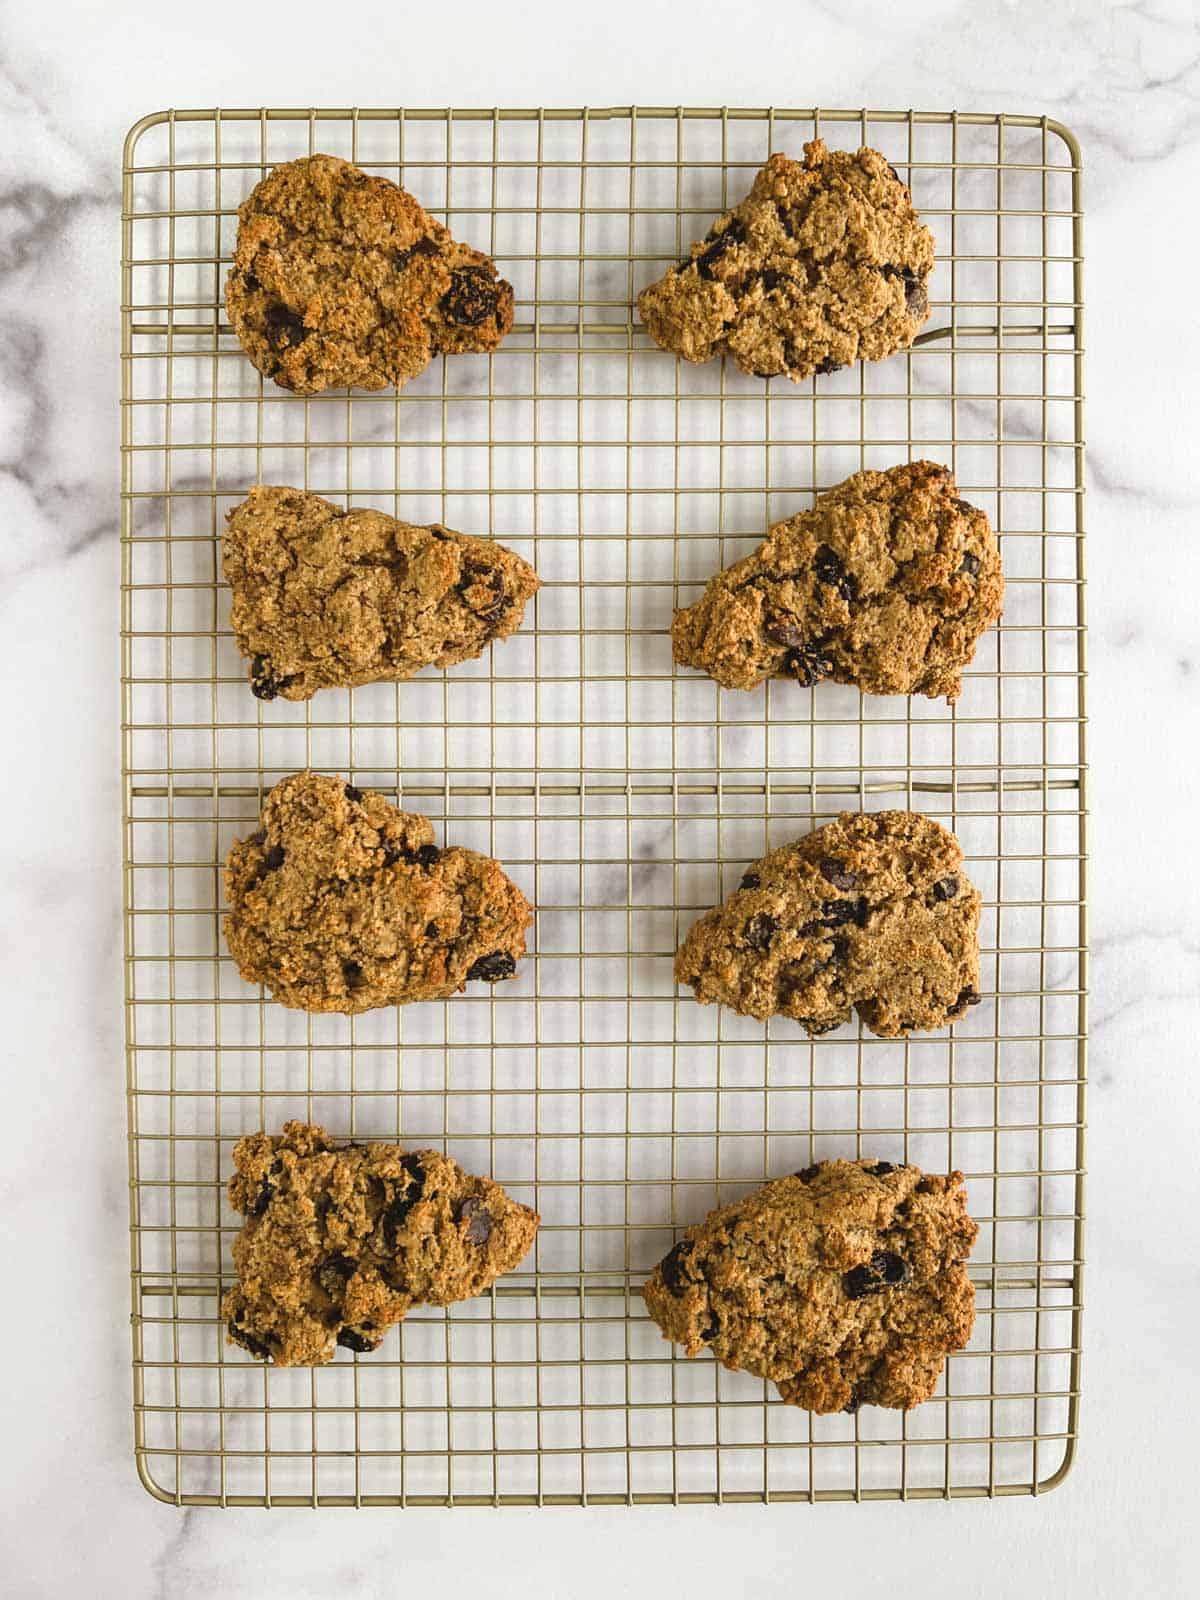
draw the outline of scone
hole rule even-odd
[[[358,1013],[375,1007],[452,996],[473,980],[491,983],[512,977],[525,950],[525,931],[532,918],[531,907],[497,862],[463,847],[437,847],[429,819],[400,811],[381,795],[314,772],[298,772],[280,781],[265,799],[258,830],[230,848],[223,877],[230,910],[225,919],[226,941],[244,979],[264,985],[281,1005],[317,1012]]]
[[[437,354],[493,351],[513,325],[513,291],[485,254],[455,240],[406,190],[334,156],[316,154],[275,167],[241,204],[233,263],[226,282],[225,301],[232,328],[256,369],[282,387],[308,396],[332,387],[379,388],[402,385],[421,373]]]
[[[817,498],[813,508],[774,525],[756,551],[713,577],[698,602],[677,612],[671,629],[675,661],[704,671],[726,688],[752,689],[770,676],[792,678],[807,686],[826,678],[876,694],[920,694],[955,701],[960,693],[962,668],[972,660],[980,636],[1001,614],[1004,584],[998,547],[985,513],[960,498],[950,469],[924,460],[880,471],[862,471]]]
[[[468,1174],[456,1162],[432,1149],[409,1151],[390,1143],[333,1145],[321,1128],[290,1120],[278,1137],[254,1133],[236,1144],[229,1202],[246,1219],[232,1249],[239,1283],[225,1295],[221,1309],[231,1342],[280,1366],[326,1363],[339,1345],[361,1354],[376,1349],[387,1330],[417,1304],[446,1305],[484,1292],[528,1253],[540,1222],[537,1213],[511,1199],[497,1183]]]
[[[250,688],[261,699],[306,700],[322,687],[352,687],[378,681],[407,679],[426,666],[445,667],[478,656],[488,644],[514,633],[539,582],[532,566],[502,545],[437,526],[412,525],[370,508],[342,510],[319,496],[293,488],[258,485],[229,513],[222,548],[223,572],[232,589],[231,623],[238,648],[250,663]]]
[[[828,150],[820,138],[805,144],[803,163],[775,152],[758,174],[748,197],[715,222],[704,240],[692,246],[689,257],[641,292],[638,304],[644,326],[658,345],[694,363],[728,353],[745,373],[758,376],[784,375],[794,382],[862,360],[877,360],[910,346],[929,314],[927,283],[934,264],[934,240],[912,207],[909,191],[883,156],[865,146],[856,153]]]
[[[963,853],[953,834],[919,813],[893,811],[847,814],[751,864],[733,895],[693,924],[675,958],[675,976],[702,1003],[716,1002],[762,1021],[779,1014],[797,1021],[811,1035],[821,1035],[850,1020],[852,1006],[871,1033],[888,1038],[945,1026],[978,1002],[980,894],[962,870]]]
[[[689,1357],[707,1347],[724,1366],[774,1381],[784,1401],[820,1413],[857,1410],[864,1403],[909,1410],[933,1394],[947,1354],[967,1346],[974,1321],[974,1290],[964,1267],[979,1231],[967,1211],[961,1172],[942,1177],[884,1161],[825,1161],[768,1184],[742,1200],[714,1211],[666,1255],[642,1290],[648,1311],[667,1339],[683,1345]]]

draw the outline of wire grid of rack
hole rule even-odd
[[[1070,132],[1044,118],[896,112],[624,108],[599,110],[203,110],[150,115],[130,131],[124,169],[123,542],[126,959],[135,1447],[142,1482],[174,1504],[547,1504],[857,1499],[1034,1493],[1059,1481],[1073,1456],[1079,1392],[1086,976],[1080,155]],[[937,1396],[913,1412],[816,1417],[781,1404],[760,1380],[680,1357],[643,1315],[639,1282],[683,1227],[765,1179],[824,1157],[859,1153],[965,1171],[981,1237],[971,1265],[980,1312],[970,1349],[952,1358]],[[1008,582],[1004,620],[981,644],[957,707],[778,681],[745,695],[671,666],[669,617],[711,574],[848,472],[923,455],[948,463],[999,531]],[[304,766],[345,774],[433,817],[440,837],[497,854],[538,909],[531,951],[515,981],[451,1000],[342,1018],[285,1011],[242,982],[222,945],[220,863],[278,777]],[[237,1221],[222,1192],[236,1137],[292,1116],[321,1121],[332,1133],[438,1145],[542,1211],[535,1252],[486,1298],[411,1315],[377,1353],[315,1369],[271,1369],[224,1343],[218,1310]],[[690,921],[734,887],[747,861],[845,808],[921,808],[956,830],[983,895],[983,1002],[950,1031],[887,1042],[849,1026],[816,1041],[781,1019],[764,1027],[675,992],[671,956]],[[490,252],[517,290],[516,326],[499,353],[440,361],[401,392],[293,397],[260,382],[224,321],[221,293],[241,199],[271,165],[321,149],[403,182],[459,236]],[[740,196],[770,149],[793,152],[817,132],[833,146],[874,145],[899,169],[939,244],[930,322],[911,352],[798,385],[745,378],[728,363],[691,368],[652,346],[634,312],[635,296]],[[473,664],[295,704],[255,701],[230,635],[218,553],[224,514],[260,479],[500,538],[535,562],[544,583],[521,632]]]

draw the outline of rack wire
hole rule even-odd
[[[135,1456],[146,1489],[175,1505],[571,1504],[917,1498],[1038,1493],[1062,1480],[1077,1439],[1082,1278],[1086,993],[1081,166],[1074,136],[1047,118],[909,112],[655,108],[460,110],[257,109],[158,112],[130,130],[124,160],[122,416],[125,944]],[[760,1380],[680,1357],[643,1314],[639,1283],[682,1228],[766,1179],[827,1156],[865,1154],[965,1172],[981,1237],[971,1265],[980,1314],[969,1350],[951,1358],[937,1396],[907,1416],[874,1408],[824,1419],[783,1405]],[[848,472],[915,456],[946,461],[998,530],[1009,585],[1004,620],[982,643],[956,709],[822,684],[730,692],[671,664],[669,619],[707,577]],[[432,816],[440,837],[495,853],[538,908],[532,951],[515,981],[479,995],[344,1018],[287,1012],[241,981],[222,943],[220,862],[279,776],[306,766],[340,773]],[[218,1311],[237,1222],[223,1194],[236,1137],[295,1115],[335,1133],[438,1146],[539,1208],[544,1220],[532,1257],[483,1299],[411,1315],[377,1353],[313,1369],[271,1369],[224,1342]],[[956,830],[983,896],[983,1002],[951,1031],[883,1042],[856,1025],[811,1042],[789,1021],[759,1025],[675,992],[671,956],[691,920],[733,888],[746,862],[841,809],[920,808]],[[443,360],[399,392],[290,396],[260,381],[224,320],[222,290],[240,201],[271,165],[320,149],[402,182],[515,283],[518,320],[498,353]],[[636,295],[738,198],[771,149],[793,152],[817,132],[833,146],[880,148],[906,180],[939,245],[930,323],[911,352],[797,386],[679,362],[650,344],[633,311]],[[280,483],[501,539],[533,561],[544,581],[522,631],[474,664],[294,704],[254,700],[232,641],[217,551],[225,514],[254,481]]]

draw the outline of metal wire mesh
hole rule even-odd
[[[128,136],[124,169],[123,580],[126,964],[135,1452],[146,1488],[174,1504],[594,1503],[924,1497],[1037,1492],[1063,1476],[1077,1435],[1085,1026],[1084,658],[1080,161],[1072,135],[1047,119],[862,111],[579,109],[554,111],[202,110],[147,116]],[[681,1228],[762,1181],[822,1157],[867,1153],[965,1172],[982,1235],[971,1266],[980,1312],[971,1348],[951,1359],[938,1396],[913,1412],[818,1418],[781,1404],[761,1381],[681,1358],[644,1318],[639,1283]],[[668,620],[708,576],[848,472],[915,456],[944,460],[998,529],[1009,585],[1003,623],[983,640],[958,707],[779,682],[743,695],[671,666]],[[222,944],[220,862],[279,776],[306,765],[342,774],[432,816],[441,838],[497,854],[538,908],[533,950],[516,981],[480,995],[345,1018],[287,1012],[241,981]],[[225,1344],[217,1311],[237,1222],[223,1194],[234,1139],[295,1115],[335,1133],[438,1145],[543,1212],[535,1253],[487,1298],[413,1314],[376,1354],[310,1370],[268,1368]],[[885,1042],[852,1028],[813,1042],[787,1021],[765,1027],[675,993],[671,957],[690,920],[733,888],[746,862],[840,810],[904,805],[955,829],[983,894],[983,1002],[950,1032]],[[517,289],[517,326],[498,354],[439,362],[401,392],[293,397],[260,382],[223,319],[222,288],[240,201],[270,165],[320,149],[402,181],[460,237],[489,251]],[[833,146],[880,148],[906,179],[939,244],[930,324],[911,353],[797,386],[679,362],[651,346],[632,309],[636,294],[741,194],[770,149],[793,152],[817,131]],[[217,550],[225,512],[261,479],[501,538],[534,562],[544,582],[522,632],[474,664],[294,704],[254,700],[230,634]]]

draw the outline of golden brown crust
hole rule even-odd
[[[979,1230],[967,1213],[962,1173],[931,1177],[912,1166],[864,1160],[824,1162],[766,1185],[740,1201],[714,1211],[666,1255],[642,1290],[647,1308],[667,1339],[681,1344],[690,1357],[707,1347],[723,1365],[775,1381],[784,1400],[823,1414],[869,1404],[908,1409],[932,1395],[947,1354],[968,1344],[974,1320],[974,1291],[964,1267]]]
[[[676,981],[690,985],[700,1003],[716,1002],[763,1021],[776,1014],[790,1017],[815,1036],[849,1021],[853,1006],[871,1032],[887,1038],[945,1026],[978,1002],[980,894],[962,870],[962,851],[953,834],[918,813],[894,811],[869,814],[842,813],[838,820],[772,852],[748,868],[737,891],[693,925],[676,954]]]
[[[292,488],[258,485],[230,512],[222,547],[224,575],[232,590],[231,622],[239,650],[250,662],[251,688],[260,699],[306,700],[321,687],[351,687],[384,680],[405,680],[426,666],[446,667],[479,655],[489,643],[508,637],[520,626],[526,602],[538,587],[537,574],[521,557],[494,541],[469,537],[438,525],[416,526],[368,508],[341,509],[317,495]]]
[[[330,1361],[337,1345],[366,1353],[416,1304],[444,1305],[479,1294],[527,1255],[539,1223],[538,1214],[511,1199],[497,1183],[466,1173],[456,1162],[434,1150],[407,1151],[392,1143],[351,1144],[336,1149],[321,1128],[292,1120],[277,1138],[255,1133],[239,1141],[234,1150],[235,1172],[229,1184],[230,1203],[246,1219],[232,1249],[239,1282],[224,1298],[221,1310],[232,1342],[278,1365],[315,1364]]]
[[[642,292],[638,306],[649,335],[662,347],[696,363],[728,352],[744,372],[760,376],[783,374],[794,382],[861,360],[878,360],[910,345],[929,314],[927,281],[934,265],[934,241],[912,207],[910,193],[881,154],[865,147],[855,153],[828,150],[820,139],[805,144],[803,163],[776,152],[759,172],[748,197],[716,221],[704,240],[692,246],[690,257]]]
[[[531,907],[497,862],[461,846],[438,849],[427,817],[401,812],[381,795],[309,771],[283,778],[267,796],[256,833],[232,844],[223,876],[230,910],[225,920],[226,942],[245,980],[264,984],[281,1004],[310,1011],[352,1014],[379,1006],[452,996],[470,981],[494,982],[514,975],[532,916]]]
[[[752,689],[771,676],[791,677],[808,686],[826,678],[876,694],[921,694],[954,702],[961,691],[961,669],[972,660],[980,636],[1000,615],[1005,589],[998,547],[985,513],[960,498],[950,469],[924,460],[881,471],[862,471],[818,497],[812,509],[775,524],[757,551],[711,578],[700,601],[675,613],[672,634],[675,661],[704,671],[727,688]]]
[[[494,350],[513,325],[513,291],[485,254],[457,242],[405,189],[330,155],[318,154],[276,166],[240,205],[237,241],[225,293],[227,313],[246,354],[262,374],[295,393],[315,394],[333,386],[375,389],[409,382],[438,354]]]

